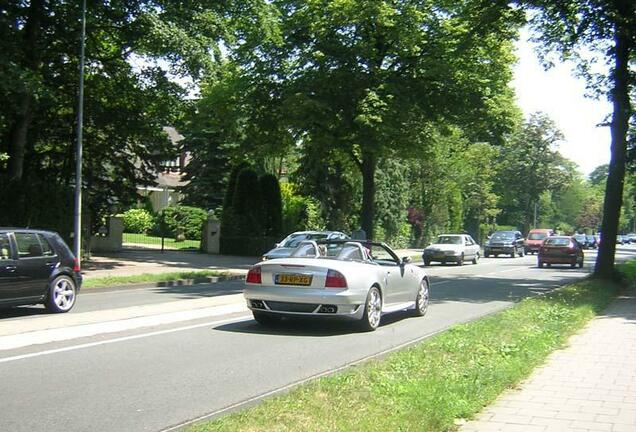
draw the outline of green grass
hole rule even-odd
[[[204,270],[202,271],[191,271],[164,273],[143,274],[128,276],[116,276],[99,278],[85,279],[82,284],[82,289],[87,289],[99,287],[105,287],[138,283],[146,283],[163,282],[182,279],[194,279],[203,277],[218,276],[224,276],[230,273],[211,270]]]
[[[608,305],[620,287],[612,282],[589,279],[557,290],[549,294],[526,299],[503,312],[466,324],[456,326],[434,337],[391,355],[383,360],[372,361],[337,374],[319,379],[297,388],[285,395],[269,399],[253,408],[193,427],[190,432],[222,431],[456,431],[455,419],[470,419],[506,389],[513,387],[525,378],[555,350],[563,346],[568,338]],[[620,266],[628,284],[636,278],[636,261]]]
[[[161,237],[157,237],[144,234],[128,233],[123,233],[123,244],[133,244],[146,245],[160,247],[161,245]],[[164,249],[173,249],[177,250],[182,249],[200,249],[200,240],[194,240],[174,241],[176,239],[166,238],[164,240]]]

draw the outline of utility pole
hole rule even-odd
[[[80,52],[79,77],[78,112],[77,123],[76,161],[75,209],[74,216],[74,251],[77,261],[77,267],[81,262],[81,244],[82,212],[82,155],[83,125],[84,86],[85,50],[86,22],[86,0],[83,0],[82,5],[81,31]]]
[[[537,228],[537,207],[538,205],[536,201],[534,204],[534,213],[533,224],[533,228]]]

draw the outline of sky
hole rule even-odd
[[[611,111],[611,105],[607,99],[595,100],[584,97],[585,83],[582,79],[573,76],[573,63],[560,63],[546,72],[540,64],[533,43],[528,41],[529,32],[523,31],[520,40],[517,44],[517,53],[519,60],[515,68],[515,77],[513,83],[516,92],[518,104],[527,118],[533,112],[541,111],[549,115],[566,138],[558,147],[562,155],[578,164],[582,174],[588,175],[596,166],[610,162],[610,132],[608,127],[597,127]]]

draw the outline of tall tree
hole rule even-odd
[[[636,3],[632,0],[564,0],[556,2],[549,0],[529,0],[525,2],[536,7],[539,12],[533,19],[534,26],[541,32],[539,39],[544,42],[544,52],[559,52],[563,58],[576,60],[580,71],[588,80],[589,87],[598,95],[605,94],[614,105],[610,124],[611,136],[611,156],[605,194],[602,229],[603,236],[607,239],[613,239],[617,235],[623,193],[629,125],[634,112],[630,98],[636,78],[630,65],[636,58]],[[612,277],[614,273],[615,243],[611,241],[603,241],[599,250],[594,273],[601,277]],[[609,66],[609,74],[604,76],[595,75],[591,69],[590,52]]]
[[[510,114],[505,108],[511,106],[512,93],[507,84],[511,78],[510,66],[513,60],[510,41],[516,36],[516,25],[521,19],[520,12],[503,2],[456,1],[452,2],[409,0],[346,0],[335,2],[324,0],[276,0],[271,2],[278,10],[282,42],[265,44],[249,37],[234,50],[235,59],[254,80],[271,84],[274,105],[284,107],[286,115],[279,118],[287,123],[304,146],[313,146],[317,149],[336,149],[348,157],[358,170],[362,181],[361,226],[372,238],[375,217],[376,169],[381,158],[408,156],[415,146],[426,145],[421,124],[442,121],[458,124],[485,140],[496,139],[509,124]]]
[[[533,225],[535,207],[539,202],[540,197],[545,191],[555,192],[570,183],[575,171],[574,165],[558,153],[557,149],[559,141],[563,138],[561,133],[550,118],[541,113],[535,113],[516,131],[510,135],[506,144],[501,149],[499,160],[498,180],[496,189],[501,198],[502,215],[499,221],[511,225],[521,224],[521,228],[525,231]]]
[[[203,3],[194,1],[140,0],[117,2],[89,0],[87,18],[84,153],[86,202],[93,216],[113,206],[113,199],[124,205],[135,200],[137,186],[151,183],[162,162],[174,157],[175,151],[161,127],[177,123],[182,113],[182,101],[187,91],[175,82],[175,77],[198,77],[205,71],[211,71],[220,56],[219,42],[229,38],[227,14],[238,7],[237,2]],[[74,153],[78,76],[81,2],[36,0],[0,2],[0,95],[5,102],[0,107],[0,154],[7,154],[8,160],[0,166],[0,188],[9,184],[19,201],[27,202],[26,192],[41,179],[70,188],[74,182]],[[14,224],[24,224],[26,218],[12,218]],[[3,217],[10,210],[2,203]]]

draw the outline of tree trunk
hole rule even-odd
[[[630,47],[629,31],[624,23],[615,23],[615,67],[612,75],[613,85],[612,95],[613,111],[611,126],[611,156],[605,194],[603,219],[601,231],[602,239],[593,275],[604,278],[610,278],[614,276],[614,264],[617,234],[622,200],[625,170],[628,125],[631,112],[629,96],[629,66],[628,66]]]
[[[18,181],[22,180],[24,169],[24,158],[26,150],[28,133],[33,118],[34,90],[28,86],[23,91],[22,98],[9,134],[9,150],[8,173],[10,179]],[[42,19],[45,14],[43,0],[33,0],[30,5],[27,20],[24,26],[23,51],[22,67],[32,72],[37,72],[41,66],[40,51],[37,46],[42,24]]]
[[[375,173],[377,165],[377,160],[375,156],[366,154],[362,158],[361,169],[363,178],[362,205],[360,221],[361,221],[361,227],[365,232],[368,239],[373,239],[374,233],[375,203]]]
[[[33,117],[32,112],[32,102],[33,98],[29,93],[23,96],[23,97],[16,120],[13,124],[9,137],[9,147],[8,174],[10,180],[18,181],[22,180],[23,175],[24,159],[26,148],[28,129]]]

